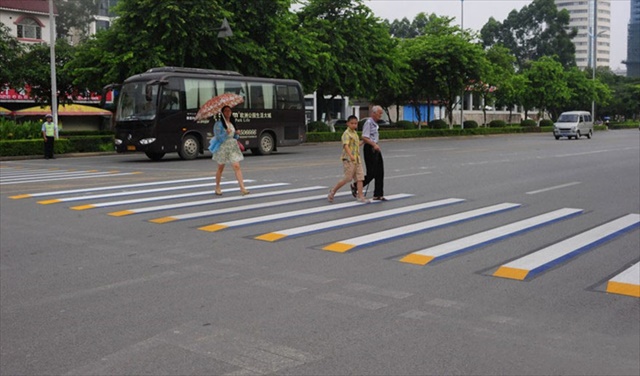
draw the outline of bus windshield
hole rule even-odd
[[[156,106],[159,88],[158,84],[150,85],[144,82],[131,82],[123,85],[121,91],[118,108],[116,112],[116,121],[152,120],[156,117]]]

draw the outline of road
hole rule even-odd
[[[527,374],[636,375],[640,374],[640,270],[640,229],[640,136],[637,130],[597,132],[591,140],[555,140],[549,134],[536,134],[382,141],[388,202],[356,204],[345,186],[331,205],[325,195],[341,175],[340,143],[312,144],[283,149],[271,156],[247,156],[241,165],[251,196],[240,197],[230,166],[224,173],[223,197],[212,195],[214,166],[209,157],[183,162],[174,154],[156,163],[139,154],[5,161],[0,163],[0,375],[245,375],[263,374],[296,375]]]

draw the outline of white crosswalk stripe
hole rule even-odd
[[[393,216],[402,214],[406,214],[417,211],[463,202],[464,199],[451,198],[449,199],[439,200],[420,204],[407,206],[378,212],[375,213],[375,217],[372,218],[371,214],[366,214],[358,216],[343,218],[335,220],[287,229],[279,230],[258,236],[255,239],[273,242],[291,236],[296,236],[336,228],[343,226],[352,225],[363,222],[373,220],[379,220]]]
[[[314,207],[307,209],[293,211],[245,219],[227,222],[218,223],[200,227],[199,230],[211,232],[217,231],[228,228],[235,227],[244,226],[263,222],[274,221],[281,219],[296,217],[305,215],[316,214],[336,210],[358,206],[364,204],[356,201],[332,205],[327,205],[319,207]],[[388,201],[411,197],[413,195],[405,194],[398,194],[396,195],[387,196]],[[381,201],[373,201],[370,205],[381,203]],[[324,195],[320,197],[324,199]]]
[[[88,204],[70,207],[73,210],[84,210],[105,207],[119,206],[131,204],[135,204],[147,202],[171,200],[181,198],[189,198],[199,196],[211,196],[213,191],[211,190],[207,190],[205,191],[200,191],[161,196],[154,196],[134,199]],[[286,185],[286,183],[272,183],[270,184],[246,186],[247,189],[259,189],[276,187]],[[239,188],[231,188],[226,191],[239,191]]]
[[[368,245],[415,233],[432,229],[443,226],[492,214],[519,207],[522,204],[510,203],[503,203],[462,213],[452,215],[440,218],[400,227],[376,233],[344,240],[327,245],[322,249],[329,251],[343,253],[360,246]]]
[[[446,257],[484,245],[527,230],[544,225],[581,213],[583,209],[575,209],[565,208],[524,220],[490,230],[477,234],[465,237],[433,247],[414,252],[404,257],[400,261],[414,264],[425,265],[433,260]]]
[[[625,231],[638,226],[640,223],[640,215],[636,214],[630,214],[592,229],[523,257],[501,266],[494,274],[494,276],[519,280],[523,280],[541,272],[576,255],[592,246],[602,242],[620,234]]]

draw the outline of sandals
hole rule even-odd
[[[358,197],[356,200],[361,203],[365,203],[366,204],[372,202],[365,197]]]
[[[357,189],[356,185],[352,183],[350,186],[351,190],[351,193],[354,198],[357,197]]]
[[[383,196],[377,196],[379,197],[374,197],[373,200],[380,201],[387,201],[387,199]]]
[[[222,194],[222,192],[220,188],[216,188],[215,191],[215,195],[221,196]]]
[[[330,203],[333,203],[335,194],[335,192],[331,189],[328,194],[327,198]]]
[[[250,191],[245,189],[243,190],[241,190],[241,195],[244,196],[249,195],[250,193]]]

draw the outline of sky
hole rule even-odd
[[[411,22],[418,13],[423,12],[427,14],[434,13],[439,16],[455,17],[454,23],[459,25],[462,17],[464,24],[464,28],[479,31],[491,17],[500,22],[504,21],[512,10],[520,11],[525,6],[533,1],[511,0],[371,0],[363,1],[378,18],[390,20],[408,18]],[[630,16],[630,0],[611,0],[611,39],[610,66],[612,70],[627,68],[620,62],[626,60],[627,50],[627,27]],[[463,12],[460,5],[464,6]]]

